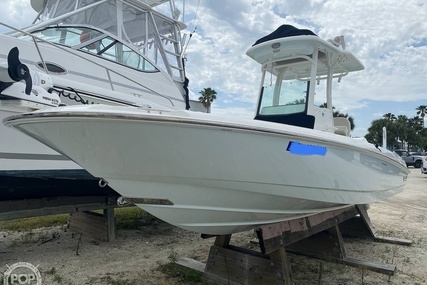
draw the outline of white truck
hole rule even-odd
[[[424,157],[419,155],[411,155],[408,151],[404,150],[394,150],[395,153],[402,157],[402,158],[405,162],[407,166],[412,166],[416,168],[421,168],[421,167],[423,163]]]

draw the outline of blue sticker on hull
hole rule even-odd
[[[325,156],[327,149],[326,147],[322,146],[307,144],[303,144],[296,141],[290,141],[288,145],[287,150],[288,151],[292,154],[299,155],[316,155]]]

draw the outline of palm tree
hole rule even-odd
[[[364,137],[372,143],[381,143],[381,129],[385,126],[388,132],[387,139],[387,148],[400,148],[410,150],[420,149],[427,150],[427,128],[424,128],[423,114],[427,115],[427,106],[420,106],[414,109],[419,111],[416,116],[410,117],[403,115],[396,116],[391,113],[384,114],[382,118],[372,121],[371,126],[368,130],[368,134]]]
[[[371,122],[371,125],[368,129],[368,134],[364,136],[370,143],[381,145],[382,141],[382,137],[383,127],[387,127],[387,142],[386,144],[388,149],[393,149],[393,148],[396,143],[396,139],[395,132],[393,127],[393,123],[389,120],[384,118],[380,118],[382,119],[378,119]]]
[[[422,119],[423,125],[423,129],[424,127],[424,118],[426,114],[427,110],[427,106],[425,105],[421,105],[416,108],[417,112],[417,116],[418,114]]]
[[[390,121],[395,121],[397,119],[395,115],[391,113],[386,113],[388,114],[384,114],[383,117],[384,118]]]
[[[209,113],[211,112],[211,105],[216,98],[216,91],[212,89],[209,87],[210,88],[205,88],[201,91],[199,92],[201,95],[198,100],[201,102],[206,109],[206,112]]]
[[[409,118],[405,115],[398,115],[394,123],[396,133],[398,136],[396,143],[400,142],[400,149],[403,149],[405,144],[407,144],[410,128],[408,128],[409,122],[410,124]]]

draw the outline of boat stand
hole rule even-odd
[[[389,275],[393,275],[396,269],[395,265],[381,263],[348,257],[344,247],[343,234],[355,237],[368,237],[378,241],[406,245],[410,245],[413,241],[407,240],[377,236],[367,213],[367,207],[363,205],[356,205],[342,209],[325,212],[311,216],[274,224],[263,225],[255,230],[257,238],[251,242],[259,243],[260,251],[254,251],[230,245],[231,235],[216,236],[214,244],[210,249],[209,255],[206,264],[187,258],[179,258],[178,265],[191,268],[203,273],[209,279],[224,284],[294,284],[291,267],[287,256],[287,252],[304,255],[316,258],[362,268]],[[205,239],[210,236],[202,235]]]
[[[50,197],[44,197],[31,199],[27,199],[4,201],[0,201],[0,221],[23,218],[57,214],[70,214],[69,223],[69,228],[75,232],[84,234],[103,241],[113,241],[116,237],[116,232],[114,210],[117,206],[117,197],[110,195],[100,196]],[[103,210],[103,214],[92,212],[96,210]]]

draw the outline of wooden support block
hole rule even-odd
[[[337,226],[335,226],[326,231],[321,232],[292,244],[287,246],[286,249],[289,252],[302,255],[314,257],[325,260],[337,259],[341,259],[346,258],[346,253],[342,237]]]
[[[293,253],[300,254],[324,260],[344,264],[355,267],[368,269],[375,272],[389,275],[393,275],[396,269],[396,265],[378,263],[378,262],[347,257],[342,236],[338,225],[335,225],[334,227],[298,242],[287,247],[286,250]]]
[[[338,210],[325,212],[311,216],[275,224],[262,226],[255,230],[260,243],[260,248],[263,254],[268,254],[276,250],[281,247],[289,245],[325,230],[332,227],[359,214],[355,206],[351,206]]]
[[[376,233],[369,216],[367,212],[367,206],[369,205],[356,205],[356,207],[358,211],[360,216],[365,224],[367,229],[370,233],[372,237],[375,237]]]
[[[107,232],[107,241],[111,241],[115,240],[116,236],[116,228],[115,217],[114,208],[108,208],[103,210],[105,222],[106,222]]]
[[[370,270],[376,272],[388,275],[394,275],[394,274],[396,270],[396,266],[391,264],[384,264],[373,261],[370,261],[348,257],[342,260],[338,259],[334,260],[335,262],[347,265],[358,268],[365,268]]]
[[[381,236],[376,235],[378,236],[375,236],[375,241],[387,243],[402,245],[408,246],[412,245],[413,241],[412,240],[397,238]]]
[[[357,210],[358,208],[359,215],[352,218],[340,224],[339,225],[341,231],[344,236],[356,237],[369,238],[373,238],[375,241],[380,242],[410,246],[413,242],[412,240],[396,238],[392,237],[379,236],[376,232],[373,226],[366,209],[368,205],[356,205]]]
[[[179,257],[176,264],[185,268],[189,268],[196,271],[200,273],[207,279],[211,280],[220,284],[235,285],[241,285],[241,283],[231,282],[233,281],[228,280],[224,277],[218,276],[209,272],[205,271],[205,264],[199,261],[192,259],[184,257]]]
[[[342,209],[320,213],[315,215],[279,223],[264,225],[255,230],[261,251],[259,252],[230,245],[231,235],[216,236],[215,242],[210,250],[205,270],[199,262],[186,260],[183,265],[204,273],[207,278],[223,284],[280,284],[293,285],[292,270],[286,254],[287,251],[333,262],[339,263],[370,270],[384,274],[393,275],[397,266],[348,257],[347,256],[342,235],[341,228],[358,236],[363,235],[383,241],[401,244],[408,244],[408,240],[388,238],[377,236],[367,213],[365,205],[354,205]]]
[[[231,239],[231,234],[227,235],[223,235],[217,236],[216,237],[214,244],[215,246],[224,247],[228,247]]]
[[[89,235],[97,239],[104,241],[109,241],[110,236],[108,226],[107,221],[103,215],[98,213],[92,212],[78,212],[70,214],[70,229],[77,232]]]
[[[373,236],[372,235],[372,231],[367,229],[367,226],[362,217],[358,216],[356,216],[338,225],[342,233],[342,235],[349,237],[371,238],[375,237]]]
[[[250,254],[243,253],[230,249],[216,246],[212,246],[210,250],[208,259],[205,271],[209,273],[222,278],[233,284],[232,282],[239,284],[278,284],[293,285],[293,283],[285,284],[284,274],[281,263],[268,259],[268,258]]]
[[[30,217],[55,214],[70,213],[81,211],[94,210],[98,209],[111,208],[117,206],[113,197],[103,196],[67,197],[57,196],[59,197],[53,197],[32,199],[5,201],[0,201],[0,220],[5,220]]]
[[[283,275],[284,276],[285,284],[289,284],[293,285],[294,283],[292,273],[291,266],[287,257],[287,255],[285,250],[283,247],[269,254],[271,261],[273,261],[281,264]]]

